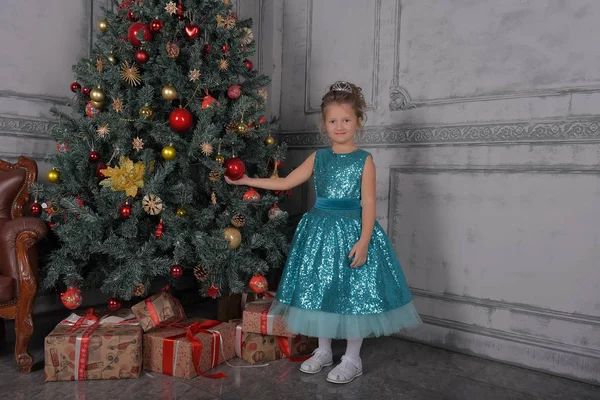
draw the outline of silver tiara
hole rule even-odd
[[[331,90],[336,92],[340,92],[353,93],[352,89],[349,83],[344,81],[337,81],[332,85]]]

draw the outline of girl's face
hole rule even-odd
[[[349,104],[340,104],[334,103],[327,106],[325,110],[325,123],[328,136],[333,142],[342,145],[353,143],[354,137],[362,122],[362,120],[357,118],[351,105]]]

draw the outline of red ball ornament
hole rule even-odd
[[[244,194],[243,196],[243,200],[246,201],[259,201],[261,198],[260,194],[253,188],[249,188]]]
[[[210,44],[205,44],[203,49],[203,53],[204,57],[208,57],[210,54],[211,47]]]
[[[100,158],[100,153],[94,150],[91,150],[89,154],[89,162],[97,162]]]
[[[121,308],[121,303],[118,299],[114,298],[112,298],[108,300],[107,304],[107,308],[112,311],[115,311]]]
[[[86,115],[91,118],[95,117],[97,114],[101,112],[101,110],[94,108],[90,101],[88,101],[85,110]]]
[[[138,64],[144,64],[149,61],[149,53],[145,50],[141,49],[137,51],[135,55],[135,59]]]
[[[266,117],[263,115],[261,115],[258,120],[258,124],[263,125],[265,122],[266,124]]]
[[[192,127],[193,117],[191,113],[187,109],[180,108],[171,112],[169,118],[169,122],[172,129],[178,132],[183,132],[188,130]]]
[[[55,227],[55,223],[53,221],[49,221],[48,224],[49,228],[52,229]]]
[[[126,219],[130,217],[132,211],[131,206],[132,205],[126,204],[125,204],[120,207],[119,212],[120,216],[122,219]]]
[[[100,163],[96,168],[96,169],[95,173],[98,178],[102,179],[106,178],[102,171],[106,169],[107,169],[107,165],[103,163]]]
[[[213,106],[217,101],[216,99],[208,94],[203,98],[202,107],[202,109],[206,109]]]
[[[171,268],[170,273],[172,277],[176,279],[179,278],[183,275],[183,268],[179,265],[173,265]]]
[[[246,60],[245,58],[244,63],[248,71],[251,71],[253,68],[253,64],[251,60],[247,59]]]
[[[222,46],[222,52],[226,54],[227,53],[229,53],[230,49],[229,45],[226,43],[225,42]]]
[[[250,279],[249,286],[253,292],[258,294],[266,292],[268,289],[268,284],[267,280],[263,275],[257,274]]]
[[[140,22],[136,22],[131,25],[128,30],[128,39],[133,45],[140,46],[142,45],[142,42],[137,38],[137,34],[141,31],[143,34],[144,41],[148,42],[152,40],[152,35],[148,27],[144,24]]]
[[[185,25],[184,30],[185,34],[189,39],[193,39],[197,37],[200,33],[200,29],[198,25],[191,23]]]
[[[60,294],[61,301],[66,308],[71,309],[75,309],[79,307],[82,303],[82,298],[80,289],[75,287],[69,287],[66,291]]]
[[[162,236],[164,229],[164,224],[162,220],[162,218],[159,222],[155,231],[155,237],[159,238]]]
[[[81,85],[76,81],[75,81],[70,84],[70,89],[72,92],[76,92],[81,89]]]
[[[129,9],[127,15],[129,20],[132,21],[136,21],[137,19],[137,18],[131,9]]]
[[[158,19],[154,19],[150,22],[149,27],[150,31],[156,33],[160,31],[163,27],[164,26],[163,21],[162,21]]]
[[[246,169],[243,162],[240,158],[234,157],[236,158],[230,158],[225,161],[224,166],[226,170],[225,174],[229,179],[233,180],[237,180],[243,177]]]
[[[90,89],[84,86],[84,87],[81,88],[81,91],[84,95],[89,96],[90,94]]]
[[[40,204],[36,202],[35,202],[31,204],[29,208],[31,214],[35,216],[39,216],[41,214],[42,210],[42,208]]]
[[[228,97],[232,99],[238,99],[241,95],[241,90],[240,86],[236,85],[232,85],[234,86],[230,86],[227,93]]]

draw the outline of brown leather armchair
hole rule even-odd
[[[35,161],[21,156],[17,162],[13,164],[0,160],[0,318],[15,319],[15,330],[16,336],[15,355],[18,366],[21,373],[30,373],[34,358],[26,351],[33,332],[32,312],[38,284],[38,267],[37,242],[47,234],[46,224],[37,217],[23,217],[23,208],[28,202],[30,198],[28,185],[36,181],[38,172]],[[5,333],[4,320],[0,319],[0,337]]]

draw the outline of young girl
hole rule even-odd
[[[230,184],[251,186],[271,190],[286,190],[304,183],[313,175],[317,200],[312,210],[305,214],[297,227],[279,288],[270,313],[283,315],[291,332],[319,338],[319,348],[299,367],[302,372],[313,374],[333,364],[331,345],[331,339],[347,339],[347,349],[339,364],[328,373],[327,380],[334,383],[347,383],[363,373],[360,352],[363,338],[394,334],[404,328],[420,325],[421,320],[412,303],[412,298],[399,262],[386,234],[375,219],[375,168],[371,154],[353,144],[356,133],[363,123],[365,103],[360,88],[350,83],[338,81],[330,87],[321,104],[322,122],[332,143],[332,147],[313,152],[303,163],[285,178],[250,178],[246,176],[236,181],[226,180]]]

